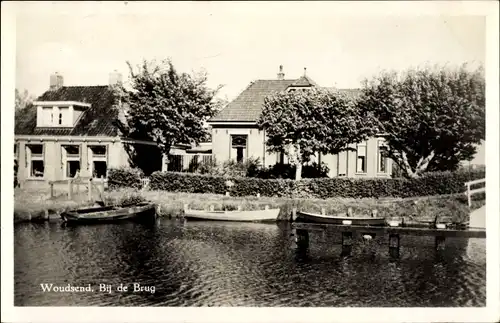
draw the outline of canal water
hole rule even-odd
[[[65,227],[59,223],[19,224],[15,226],[15,288],[15,306],[320,306],[337,307],[354,306],[373,307],[414,306],[419,307],[452,306],[486,306],[486,268],[485,239],[471,239],[455,238],[446,240],[446,250],[439,252],[434,251],[434,237],[402,236],[400,257],[396,259],[389,256],[387,236],[377,236],[369,241],[355,240],[351,255],[341,256],[341,233],[310,234],[310,248],[305,252],[294,249],[289,224],[222,223],[216,222],[182,222],[178,220],[160,219],[156,224],[144,225],[129,223]],[[85,286],[92,291],[67,292],[54,290]]]

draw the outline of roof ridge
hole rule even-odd
[[[70,86],[62,86],[62,88],[68,88],[85,87],[109,87],[109,85],[72,85]]]

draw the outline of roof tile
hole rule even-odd
[[[35,106],[31,106],[17,113],[15,119],[15,134],[22,135],[48,135],[61,136],[65,135],[72,136],[116,136],[118,133],[115,123],[118,117],[119,109],[114,105],[115,101],[113,93],[110,87],[106,86],[66,86],[53,91],[47,91],[38,98],[37,101],[74,101],[90,103],[92,107],[86,110],[74,128],[62,127],[36,127],[36,116],[37,110]]]
[[[281,92],[292,86],[302,87],[311,86],[319,86],[307,76],[302,76],[301,78],[294,80],[258,80],[250,84],[236,99],[231,102],[213,118],[208,122],[256,122],[262,111],[265,97],[275,92]],[[343,89],[329,88],[327,90],[338,91],[347,95],[352,98],[357,98],[361,91],[357,89]]]

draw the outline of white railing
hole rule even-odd
[[[86,177],[82,177],[78,175],[73,178],[70,178],[62,180],[49,181],[50,189],[50,194],[51,198],[55,197],[54,185],[59,185],[63,184],[67,185],[67,195],[69,200],[73,199],[75,192],[78,196],[80,192],[80,186],[87,190],[88,198],[89,201],[93,200],[92,195],[92,186],[98,191],[102,201],[105,188],[106,181],[103,177],[99,178]],[[76,187],[76,192],[74,191]]]
[[[473,194],[485,192],[485,187],[474,189],[471,190],[471,186],[476,184],[485,183],[486,179],[484,178],[482,179],[481,179],[470,181],[465,183],[465,185],[467,189],[465,193],[467,195],[468,203],[469,208],[471,205],[471,197]]]
[[[146,190],[149,186],[150,180],[149,178],[141,178],[142,190]]]

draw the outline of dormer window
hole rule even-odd
[[[52,102],[46,101],[33,102],[37,107],[37,127],[73,127],[86,109],[88,109],[91,105],[87,103],[71,101],[54,101]]]
[[[294,87],[292,86],[287,89],[287,92],[294,92],[299,91],[303,92],[311,89],[311,87]]]

